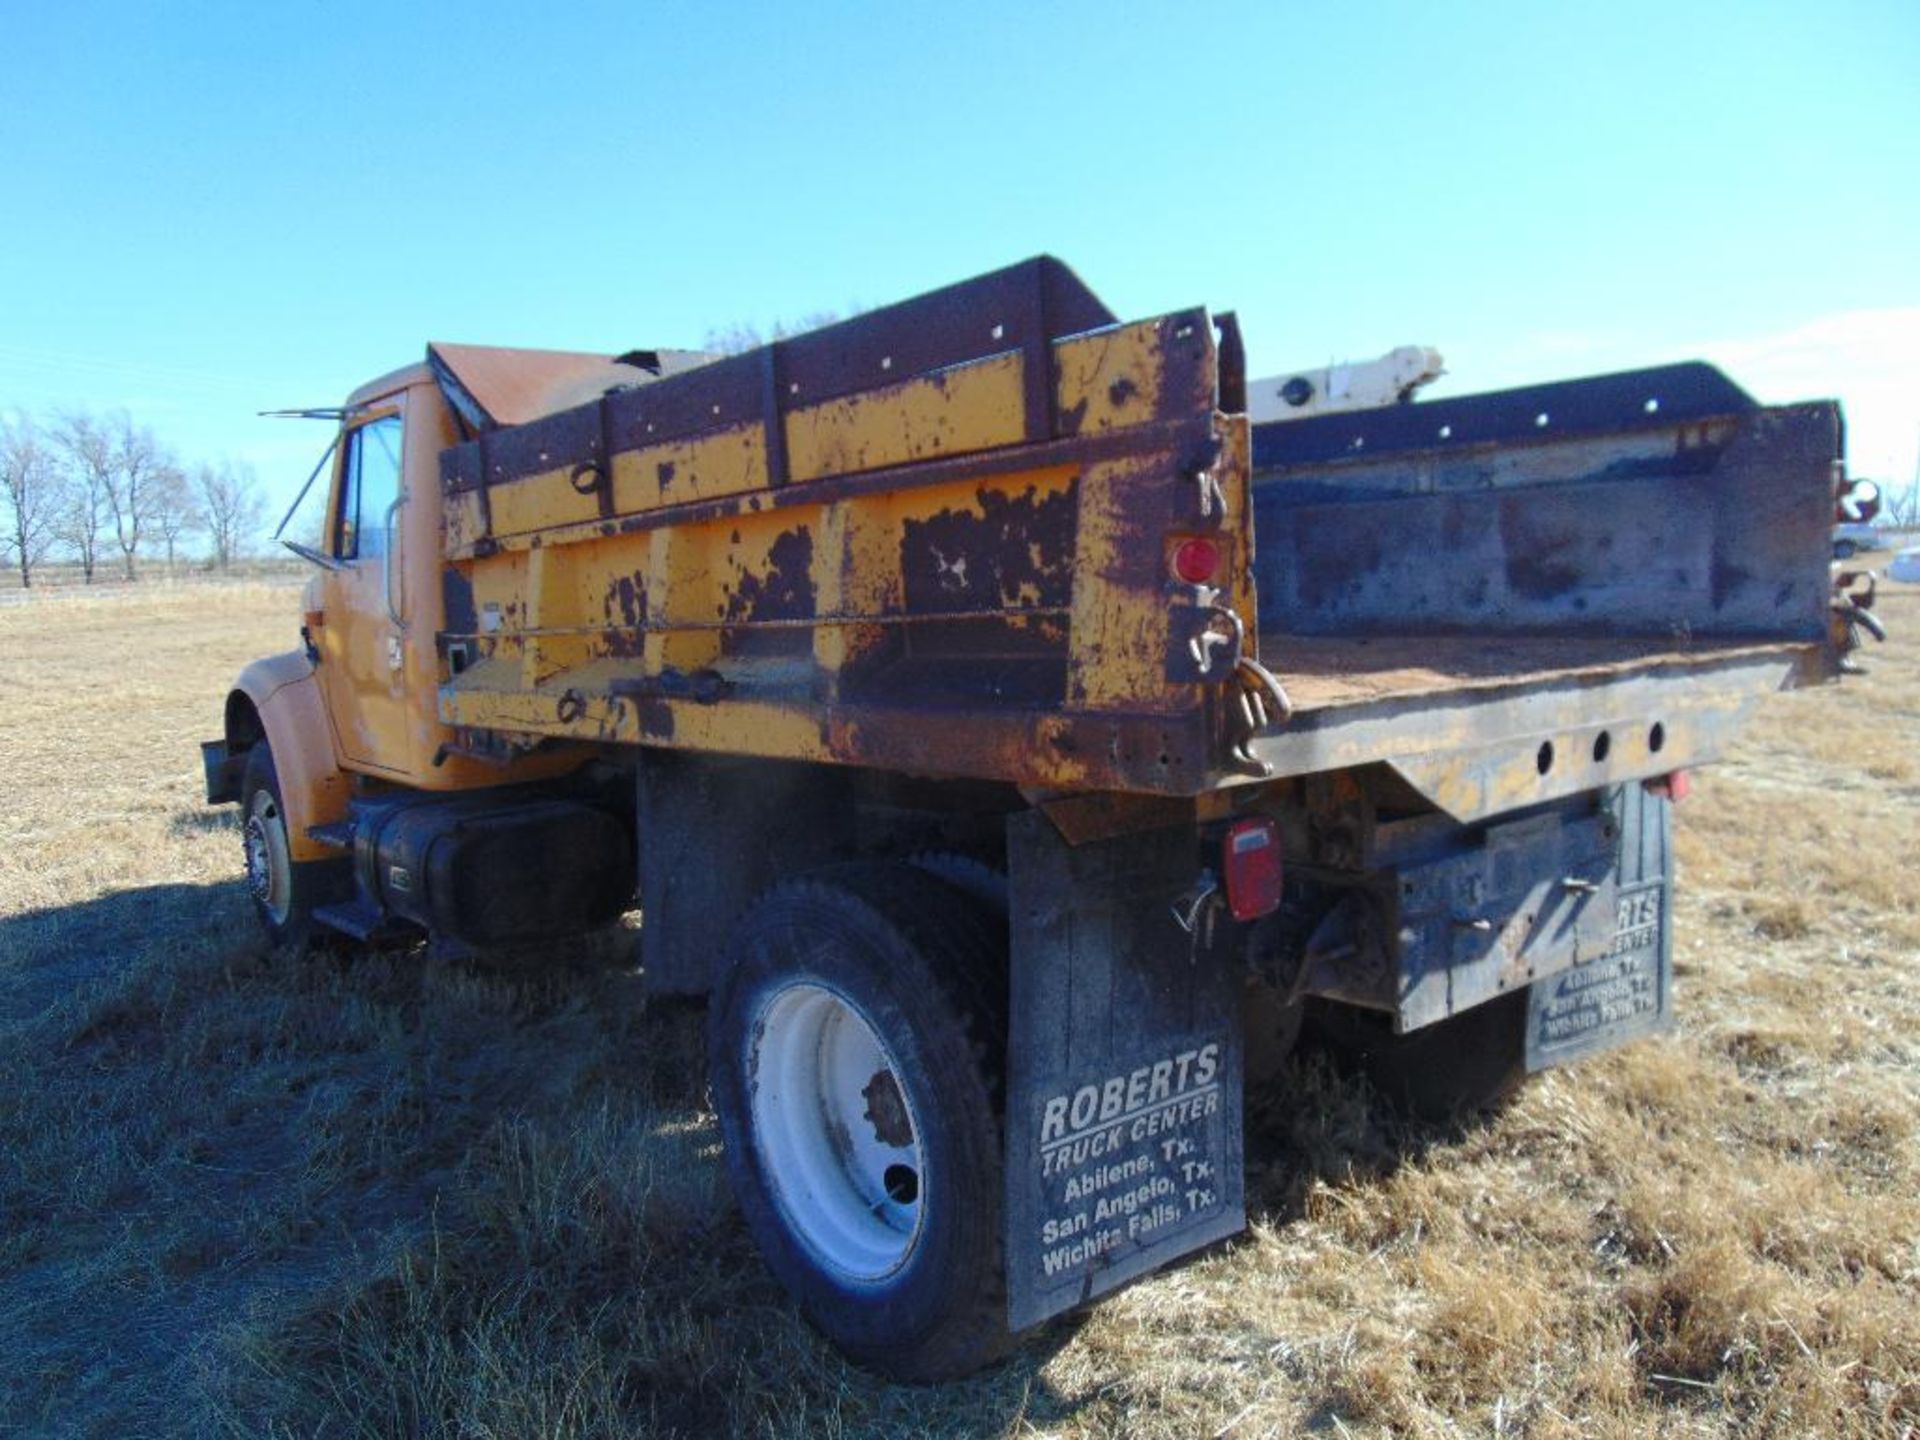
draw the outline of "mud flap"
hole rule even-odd
[[[1010,819],[1011,1008],[1007,1081],[1005,1247],[1011,1329],[1025,1329],[1244,1227],[1241,1042],[1235,979],[1224,955],[1176,924],[1171,904],[1199,873],[1192,825],[1069,846],[1043,814],[1031,812]]]
[[[1525,1067],[1531,1072],[1608,1049],[1667,1027],[1671,1022],[1671,924],[1672,868],[1670,802],[1634,784],[1617,789],[1610,798],[1621,836],[1614,938],[1604,955],[1536,981],[1529,987]]]

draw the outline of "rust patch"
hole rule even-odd
[[[1074,486],[1042,496],[1034,486],[1017,495],[983,487],[976,492],[980,513],[946,510],[924,520],[907,520],[902,528],[901,563],[906,605],[909,612],[932,613],[1066,606],[1070,601],[1076,514]]]
[[[812,567],[813,544],[809,528],[803,525],[777,536],[768,553],[768,568],[764,574],[744,573],[728,599],[724,617],[730,624],[750,624],[756,621],[808,619],[816,613],[816,595]]]
[[[645,652],[645,633],[640,630],[616,627],[602,633],[603,648],[605,655],[622,658],[640,658]]]
[[[1303,603],[1310,607],[1334,606],[1361,593],[1365,577],[1380,568],[1384,559],[1379,533],[1368,533],[1363,537],[1349,537],[1356,542],[1336,547],[1312,544],[1310,539],[1300,538],[1296,548],[1296,569],[1298,592]]]
[[[1508,587],[1513,593],[1535,600],[1551,600],[1575,588],[1581,582],[1581,570],[1565,558],[1573,543],[1570,538],[1562,537],[1557,540],[1544,543],[1536,550],[1508,554],[1505,568]]]
[[[1722,610],[1736,591],[1753,582],[1755,577],[1751,570],[1736,563],[1726,554],[1717,549],[1712,560],[1709,579],[1712,606],[1715,612]]]
[[[897,1082],[889,1070],[883,1069],[875,1072],[861,1093],[867,1102],[865,1114],[872,1127],[876,1138],[884,1145],[896,1148],[904,1148],[912,1144],[912,1129],[904,1099]]]
[[[1111,404],[1116,410],[1123,409],[1138,392],[1138,388],[1130,377],[1122,376],[1111,384],[1108,389],[1108,397]]]
[[[663,699],[651,698],[635,701],[641,734],[648,739],[665,742],[673,739],[675,731],[675,721],[671,705]]]
[[[637,576],[626,575],[620,577],[611,588],[608,596],[607,607],[608,619],[612,621],[617,610],[619,621],[628,627],[637,629],[644,624],[644,585]]]

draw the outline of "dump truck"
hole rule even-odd
[[[209,802],[238,804],[251,899],[275,943],[416,944],[451,955],[566,952],[638,910],[637,959],[650,994],[706,999],[710,1090],[741,1215],[769,1267],[834,1345],[882,1374],[925,1382],[977,1369],[1037,1324],[1244,1228],[1243,1096],[1309,1025],[1404,1103],[1425,1111],[1487,1103],[1522,1076],[1656,1031],[1672,1012],[1670,808],[1692,768],[1719,758],[1765,694],[1833,678],[1863,614],[1828,571],[1843,429],[1834,403],[1763,406],[1705,364],[1251,422],[1238,321],[1199,308],[1123,323],[1063,264],[1045,257],[723,358],[655,349],[612,356],[448,345],[351,393],[314,482],[323,518],[292,545],[312,563],[297,647],[244,669],[204,754]]]

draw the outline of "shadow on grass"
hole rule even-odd
[[[350,1434],[991,1434],[1068,1423],[1092,1398],[1061,1392],[1043,1371],[1080,1325],[1070,1318],[1031,1334],[1007,1362],[977,1378],[933,1389],[897,1388],[848,1366],[805,1325],[752,1250],[727,1192],[705,1089],[701,1008],[644,999],[628,945],[579,946],[563,969],[441,964],[419,949],[299,959],[265,950],[237,884],[145,886],[0,922],[0,1010],[11,1032],[0,1079],[23,1103],[1,1123],[0,1207],[12,1221],[0,1261],[0,1310],[24,1316],[5,1386],[28,1419],[69,1406],[90,1425],[152,1433],[341,1429]],[[1373,1183],[1466,1127],[1414,1123],[1310,1052],[1249,1099],[1249,1211],[1280,1223],[1300,1216],[1315,1185]]]
[[[0,1022],[21,1020],[67,997],[84,983],[105,981],[161,956],[205,952],[209,946],[252,943],[251,918],[238,881],[219,884],[159,884],[113,891],[74,904],[36,909],[0,919]]]
[[[978,1434],[1067,1419],[1081,1402],[1052,1392],[1039,1371],[1073,1326],[1051,1326],[995,1371],[937,1390],[897,1388],[849,1367],[804,1324],[750,1246],[726,1188],[705,1091],[701,1009],[644,1000],[627,945],[582,946],[564,968],[483,970],[439,962],[420,949],[297,959],[261,945],[240,884],[146,886],[0,921],[0,1090],[19,1102],[0,1109],[0,1312],[17,1318],[0,1374],[0,1428],[138,1433],[569,1434]]]
[[[1351,1060],[1309,1032],[1274,1079],[1249,1088],[1246,1100],[1245,1153],[1248,1220],[1283,1225],[1304,1218],[1309,1197],[1323,1187],[1345,1188],[1382,1183],[1408,1164],[1418,1164],[1434,1150],[1457,1144],[1487,1126],[1513,1097],[1437,1119],[1417,1115],[1377,1091]]]

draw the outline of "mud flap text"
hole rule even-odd
[[[1011,821],[1013,956],[1007,1143],[1006,1248],[1011,1326],[1023,1329],[1244,1227],[1239,1038],[1227,968],[1172,922],[1167,901],[1194,877],[1194,832],[1185,828],[1068,848],[1044,818],[1032,814]]]
[[[1529,990],[1526,1065],[1532,1071],[1607,1049],[1663,1028],[1670,1020],[1671,956],[1670,915],[1671,885],[1670,804],[1631,785],[1615,792],[1611,803],[1619,823],[1621,842],[1613,940],[1603,955],[1534,982]]]

